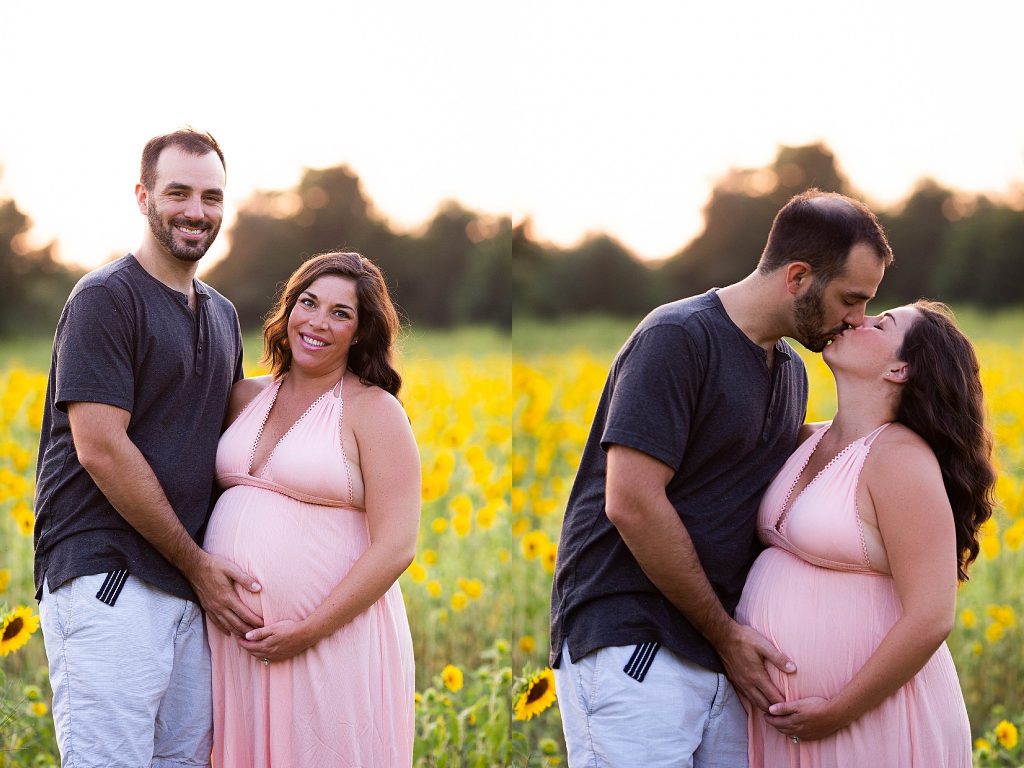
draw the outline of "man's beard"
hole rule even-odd
[[[829,340],[846,327],[845,322],[837,327],[824,332],[821,330],[825,319],[825,308],[822,299],[823,287],[819,287],[816,280],[804,295],[796,299],[794,303],[794,311],[796,327],[796,338],[806,348],[814,352],[821,352]]]
[[[219,231],[220,223],[214,226],[202,221],[195,221],[182,216],[176,217],[170,221],[169,225],[164,224],[154,203],[150,201],[147,207],[147,218],[152,232],[160,244],[174,257],[184,262],[195,262],[201,259],[215,239]],[[192,228],[205,230],[209,233],[205,239],[194,244],[175,242],[173,227],[176,225],[184,226]]]

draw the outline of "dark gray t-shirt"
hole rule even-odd
[[[74,288],[64,308],[55,334],[37,466],[35,544],[35,583],[38,600],[45,576],[52,591],[74,577],[124,569],[169,594],[192,600],[196,597],[184,577],[119,515],[78,462],[66,410],[69,402],[92,402],[112,405],[130,412],[128,435],[149,463],[185,529],[197,541],[208,516],[213,488],[215,455],[232,384],[242,377],[242,345],[237,315],[229,300],[196,279],[197,312],[188,307],[187,297],[153,278],[130,254],[86,275]]]
[[[763,490],[796,446],[799,428],[806,414],[807,378],[803,362],[784,340],[775,345],[773,369],[768,369],[765,352],[732,323],[715,291],[659,307],[640,323],[617,355],[603,391],[566,510],[552,592],[551,663],[556,665],[565,639],[573,662],[600,647],[657,643],[711,670],[722,671],[721,661],[710,645],[648,579],[605,513],[606,450],[613,443],[642,451],[676,470],[665,491],[693,541],[702,566],[726,610],[733,613],[748,570],[760,548],[756,536],[756,514]]]

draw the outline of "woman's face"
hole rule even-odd
[[[346,366],[350,346],[357,337],[358,325],[358,303],[355,280],[334,275],[325,275],[316,279],[300,294],[289,316],[287,327],[288,342],[292,355],[292,365],[318,376]]]
[[[921,315],[914,306],[901,306],[876,316],[865,316],[864,324],[856,328],[849,328],[836,335],[830,344],[822,352],[824,360],[834,372],[847,371],[859,371],[892,379],[900,380],[900,369],[905,377],[906,364],[898,358],[906,332]]]

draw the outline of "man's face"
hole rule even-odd
[[[872,247],[865,244],[857,244],[850,251],[843,274],[826,284],[822,284],[818,278],[813,277],[804,292],[797,296],[793,306],[796,338],[811,351],[819,352],[839,333],[849,327],[857,327],[863,324],[866,306],[874,296],[884,274],[884,265]]]
[[[145,210],[151,231],[158,242],[170,255],[182,261],[196,262],[204,255],[217,236],[222,222],[225,178],[224,169],[217,154],[212,151],[198,158],[171,145],[162,151],[157,164],[155,182],[152,190],[144,190]]]

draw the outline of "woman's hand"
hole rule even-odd
[[[304,622],[289,620],[283,620],[249,631],[244,638],[238,638],[237,642],[240,647],[259,660],[280,661],[293,657],[306,650],[316,642],[316,638],[312,636]]]
[[[795,736],[802,740],[813,740],[825,738],[846,725],[835,713],[828,700],[820,697],[809,697],[801,699],[773,704],[765,718],[766,722],[787,736]]]

